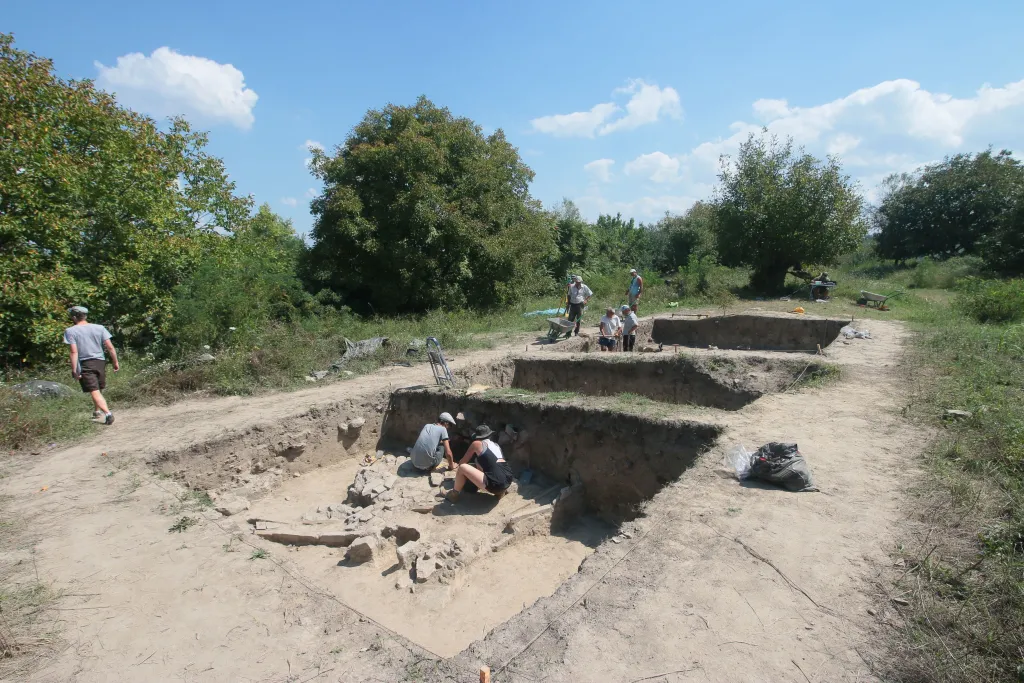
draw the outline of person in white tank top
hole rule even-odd
[[[512,472],[499,445],[490,439],[494,432],[486,425],[479,425],[474,433],[473,440],[459,464],[453,489],[445,496],[447,500],[453,503],[457,502],[464,487],[469,483],[473,485],[479,490],[485,490],[494,495],[499,499],[505,495],[513,480]]]

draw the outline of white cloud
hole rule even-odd
[[[308,189],[307,189],[304,195],[307,198],[311,199],[316,197],[317,196],[317,192],[314,188],[310,188]]]
[[[626,106],[626,115],[603,126],[599,132],[601,136],[620,130],[630,130],[645,125],[655,123],[662,117],[681,118],[682,110],[678,94],[671,86],[661,89],[656,85],[648,84],[638,79],[631,82],[630,85],[617,91],[633,94]]]
[[[578,203],[587,216],[618,211],[647,221],[665,211],[684,211],[695,199],[710,197],[715,184],[721,154],[733,155],[751,133],[758,135],[763,127],[781,138],[792,136],[795,142],[820,159],[828,154],[838,155],[845,170],[857,181],[867,201],[878,201],[881,181],[890,173],[909,172],[954,153],[982,151],[985,147],[1024,149],[1024,131],[1017,124],[1024,114],[1024,79],[998,87],[986,85],[963,97],[931,92],[915,81],[898,79],[867,87],[826,103],[809,106],[793,106],[783,99],[760,99],[752,104],[752,118],[731,123],[721,138],[702,141],[688,150],[667,148],[638,156],[624,165],[623,178],[606,197],[591,185]],[[672,183],[672,194],[650,195],[644,188],[650,183]]]
[[[592,161],[583,166],[584,170],[596,180],[607,183],[611,178],[611,167],[615,162],[611,159],[604,158]]]
[[[304,151],[308,151],[312,152],[317,150],[321,151],[325,151],[325,146],[321,143],[315,140],[307,139],[300,149]]]
[[[632,95],[625,105],[625,114],[616,118],[624,109],[614,102],[599,103],[587,111],[545,116],[533,119],[531,125],[535,131],[559,137],[593,137],[597,135],[604,135],[621,130],[629,130],[656,122],[664,117],[679,118],[683,115],[678,94],[672,87],[662,88],[635,78],[627,86],[615,90],[614,94],[627,94]]]
[[[532,120],[531,124],[536,131],[549,134],[558,137],[592,137],[601,125],[618,111],[619,107],[613,103],[602,103],[594,106],[590,111],[540,117]]]
[[[627,163],[624,169],[627,175],[639,175],[657,183],[667,183],[679,180],[680,160],[659,151],[642,155]]]
[[[111,67],[95,62],[98,71],[97,84],[102,89],[116,93],[120,102],[130,107],[157,116],[188,115],[203,121],[230,123],[241,129],[249,129],[254,121],[253,109],[258,99],[257,93],[246,87],[243,72],[229,64],[224,64],[199,56],[183,55],[167,47],[159,47],[148,56],[141,53],[130,53],[117,58],[116,65]]]
[[[284,205],[290,207],[296,207],[298,203],[297,199],[293,197],[284,197],[279,201]]]
[[[826,148],[829,155],[843,155],[859,146],[862,140],[858,137],[845,133],[840,133],[831,139]]]

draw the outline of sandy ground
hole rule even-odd
[[[541,599],[454,658],[442,660],[346,604],[329,569],[308,567],[297,553],[254,542],[244,521],[207,514],[187,533],[168,533],[177,516],[177,485],[149,474],[143,463],[151,452],[187,446],[306,411],[312,403],[428,381],[427,366],[389,368],[376,374],[297,392],[254,398],[206,399],[118,413],[118,423],[84,444],[12,463],[0,488],[26,527],[19,548],[0,554],[0,562],[21,567],[20,581],[35,576],[65,593],[45,614],[63,640],[29,673],[18,673],[5,680],[60,681],[318,681],[475,680],[479,665],[490,664],[498,681],[872,681],[869,662],[875,651],[872,580],[888,560],[899,521],[902,495],[925,437],[902,422],[899,366],[907,333],[901,324],[871,321],[872,339],[832,344],[827,355],[845,369],[841,382],[821,388],[767,396],[739,412],[715,415],[728,429],[718,448],[654,498],[631,539],[605,542],[549,597]],[[800,494],[738,483],[721,471],[721,453],[734,441],[753,447],[771,440],[797,441],[823,492]],[[503,349],[461,354],[452,366],[491,362],[525,347],[522,341]],[[255,546],[270,548],[268,559],[250,559]],[[561,579],[556,577],[537,594],[548,593]],[[441,619],[432,628],[457,628]]]

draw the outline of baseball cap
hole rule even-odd
[[[442,412],[439,417],[439,421],[444,422],[448,424],[455,425],[456,423],[455,419],[447,412]]]
[[[88,309],[83,306],[79,306],[75,305],[68,309],[68,313],[71,315],[79,314],[86,315],[88,314]]]
[[[620,307],[620,311],[627,311],[631,310],[629,306],[627,305],[623,305]]]
[[[632,274],[636,274],[637,272],[638,271],[634,268],[633,268],[628,271]]]
[[[578,275],[577,275],[575,276],[574,277],[574,281],[577,282],[582,282],[582,277]]]

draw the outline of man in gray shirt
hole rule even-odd
[[[113,424],[114,418],[101,392],[105,387],[105,350],[109,353],[115,373],[120,369],[116,352],[111,341],[111,335],[103,326],[87,322],[88,309],[81,306],[75,306],[68,310],[75,324],[65,330],[63,341],[70,346],[70,361],[73,378],[80,382],[83,392],[90,394],[95,406],[94,417],[103,416],[105,425]]]
[[[455,421],[449,413],[443,412],[436,423],[425,425],[421,430],[417,440],[409,453],[414,466],[421,471],[430,471],[439,465],[443,459],[447,460],[449,470],[455,469],[452,452],[449,443],[448,426],[455,427]]]

